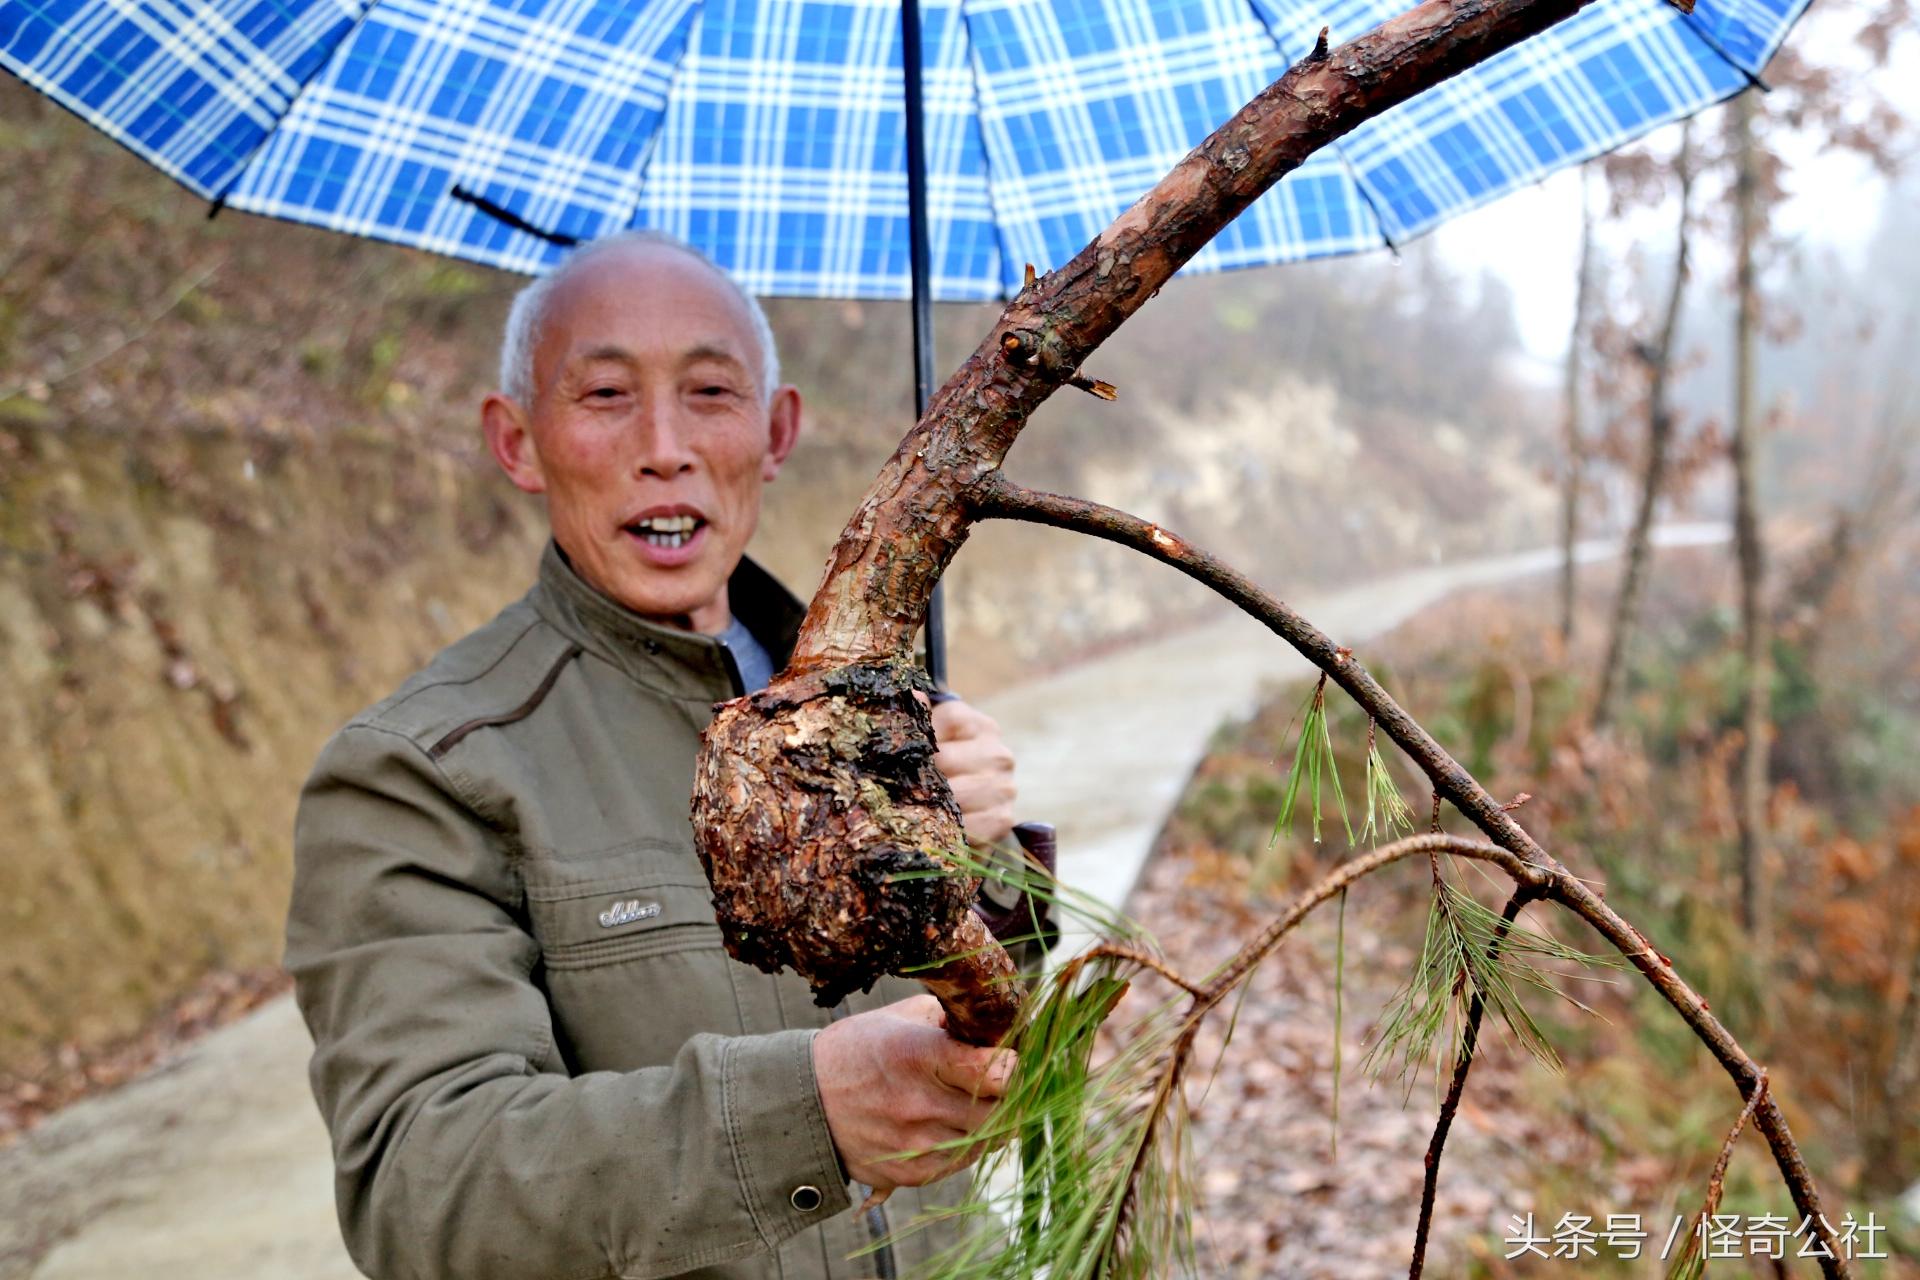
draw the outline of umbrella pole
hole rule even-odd
[[[930,246],[922,72],[922,28],[918,0],[901,0],[904,107],[909,218],[912,338],[914,363],[914,408],[916,421],[924,414],[934,386],[933,322],[930,277]],[[936,687],[945,688],[947,667],[944,631],[944,600],[941,585],[936,583],[929,599],[924,628],[927,673]]]

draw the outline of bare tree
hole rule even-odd
[[[1581,230],[1574,314],[1565,365],[1563,390],[1564,404],[1560,603],[1560,634],[1563,644],[1571,644],[1575,627],[1576,580],[1576,553],[1585,443],[1582,424],[1583,362],[1588,336],[1587,330],[1594,224],[1590,191],[1591,166],[1581,167]]]
[[[1762,969],[1772,952],[1771,925],[1762,868],[1766,840],[1770,722],[1768,704],[1771,685],[1770,636],[1764,603],[1765,555],[1757,503],[1755,468],[1756,436],[1754,349],[1757,321],[1755,251],[1760,229],[1757,167],[1753,129],[1754,92],[1748,89],[1731,103],[1730,128],[1734,165],[1734,202],[1736,247],[1733,400],[1730,453],[1734,479],[1736,541],[1743,656],[1742,724],[1744,738],[1735,799],[1742,920]]]
[[[1771,953],[1772,918],[1764,872],[1767,845],[1772,675],[1770,612],[1766,602],[1766,554],[1757,476],[1763,431],[1754,355],[1763,320],[1758,282],[1760,253],[1767,247],[1771,207],[1786,195],[1778,156],[1767,154],[1756,137],[1756,126],[1773,121],[1870,160],[1883,172],[1892,173],[1905,125],[1886,98],[1872,87],[1789,52],[1773,73],[1784,102],[1768,108],[1750,88],[1729,104],[1726,143],[1731,165],[1735,299],[1729,452],[1733,477],[1735,542],[1743,671],[1741,706],[1742,744],[1734,781],[1740,912],[1761,965]],[[1875,68],[1885,65],[1895,33],[1911,25],[1906,3],[1901,2],[1867,10],[1854,37]]]
[[[1638,506],[1625,551],[1625,567],[1613,613],[1591,721],[1595,729],[1605,728],[1612,716],[1622,677],[1626,647],[1636,626],[1650,558],[1651,530],[1668,471],[1674,426],[1670,394],[1679,322],[1688,274],[1694,170],[1690,121],[1682,126],[1680,145],[1672,166],[1679,190],[1679,210],[1673,269],[1662,320],[1655,338],[1636,345],[1635,354],[1646,369],[1646,437]]]

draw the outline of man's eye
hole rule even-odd
[[[710,385],[697,388],[697,394],[703,397],[715,398],[733,395],[732,388],[721,385]]]
[[[589,398],[609,399],[618,397],[624,394],[623,388],[611,386],[591,388],[587,393]]]

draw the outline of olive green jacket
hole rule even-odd
[[[713,638],[653,625],[595,592],[548,546],[535,588],[339,732],[326,746],[301,797],[286,957],[315,1045],[309,1076],[334,1146],[338,1211],[353,1260],[378,1280],[590,1280],[601,1277],[835,1278],[910,1273],[936,1243],[926,1232],[895,1244],[886,1262],[869,1253],[871,1224],[853,1212],[816,1089],[811,1039],[830,1018],[795,975],[768,976],[732,960],[724,951],[687,817],[697,740],[714,704],[740,692],[731,656]],[[729,583],[734,612],[781,662],[799,626],[799,604],[746,560]],[[913,994],[919,987],[891,978],[849,1004],[857,1012]],[[899,1192],[886,1208],[897,1225],[943,1194]]]

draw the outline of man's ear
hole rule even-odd
[[[524,492],[536,494],[545,491],[545,479],[527,415],[518,402],[500,393],[488,395],[482,406],[482,428],[490,451],[513,484]]]
[[[763,483],[773,481],[797,442],[802,423],[802,404],[800,394],[793,385],[784,385],[775,392],[769,409],[770,443],[762,468]]]

